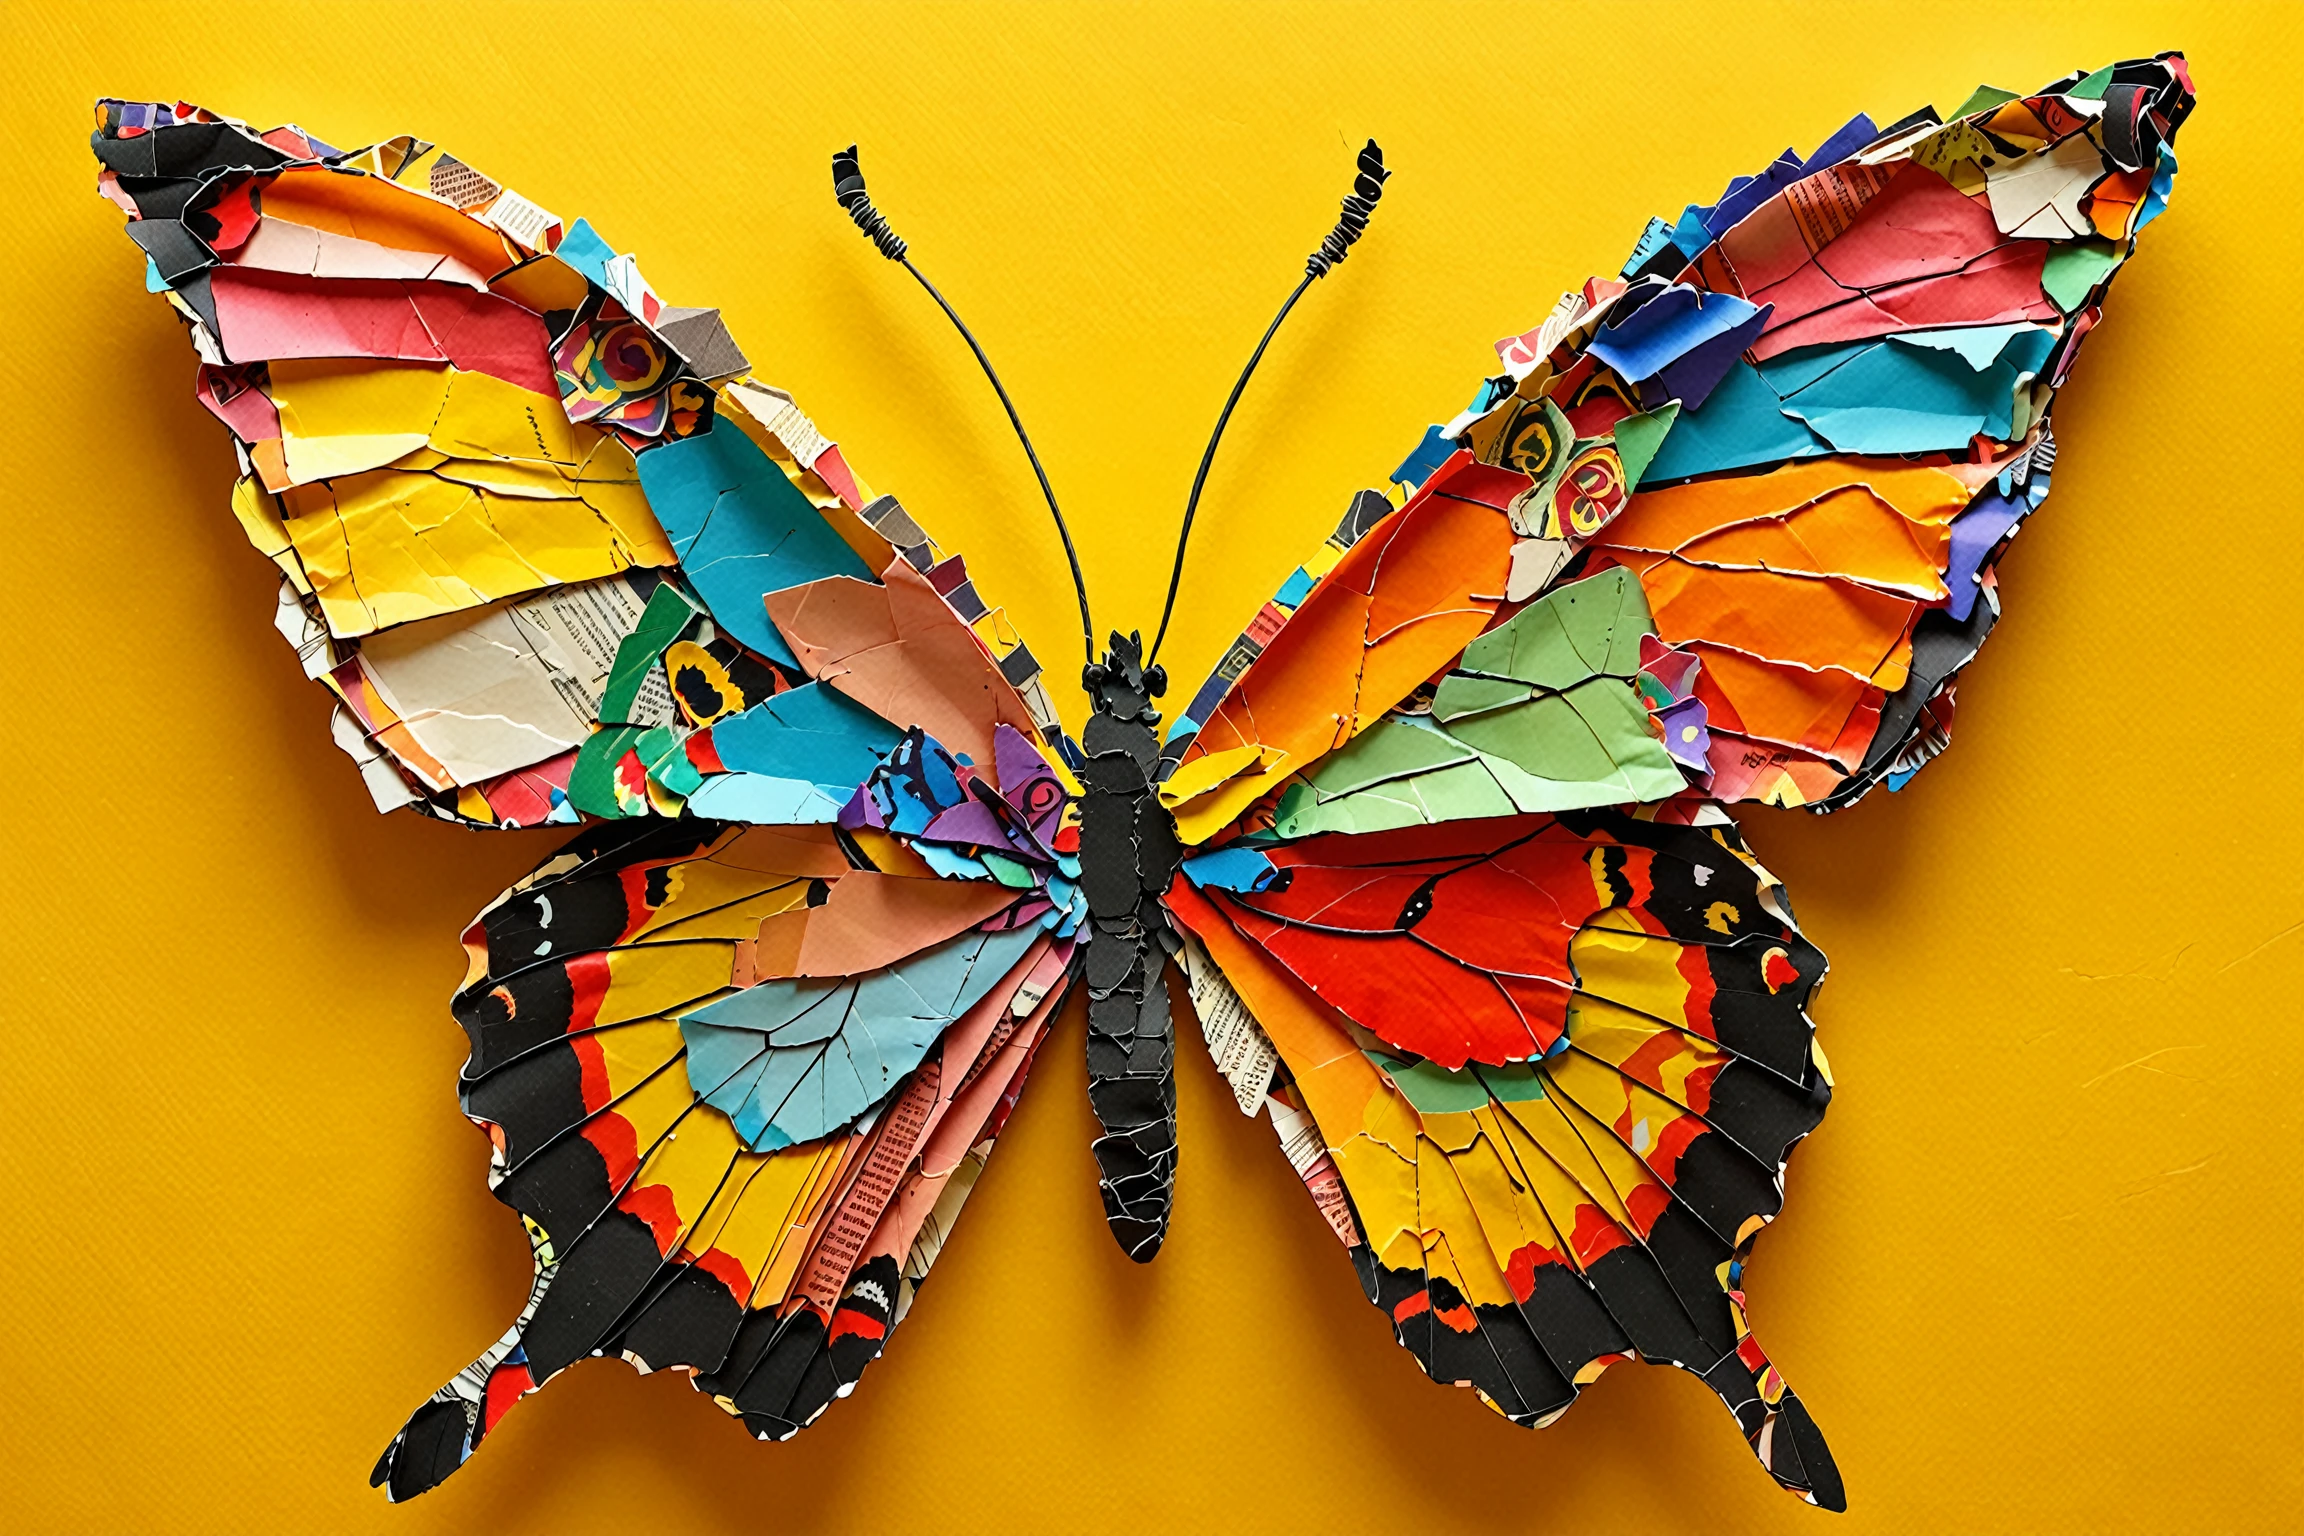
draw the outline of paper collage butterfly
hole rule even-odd
[[[1095,1152],[1111,1232],[1140,1261],[1162,1244],[1177,1166],[1170,961],[1243,1112],[1264,1115],[1374,1303],[1428,1374],[1538,1427],[1617,1361],[1669,1362],[1706,1381],[1777,1483],[1843,1508],[1842,1480],[1814,1420],[1750,1333],[1742,1266],[1783,1200],[1785,1160],[1831,1096],[1807,1009],[1826,965],[1730,817],[1735,803],[1834,809],[1906,780],[1946,746],[1956,680],[2000,612],[1994,563],[2050,484],[2049,408],[2140,230],[2166,206],[2193,87],[2173,53],[1878,126],[1868,116],[1643,233],[1619,276],[1591,280],[1499,351],[1503,369],[1347,512],[1159,734],[1166,627],[1096,642],[1076,555],[1090,713],[1077,742],[1064,731],[1035,654],[902,503],[873,491],[790,397],[759,380],[714,311],[665,304],[626,255],[430,144],[404,137],[354,152],[181,105],[99,104],[100,181],[199,355],[199,397],[238,445],[237,519],[283,576],[276,623],[335,701],[334,733],[379,804],[483,827],[580,829],[465,929],[463,1109],[491,1141],[491,1184],[532,1240],[534,1289],[506,1333],[415,1412],[374,1471],[394,1500],[435,1487],[528,1392],[593,1354],[679,1371],[764,1439],[805,1427],[878,1356],[944,1246],[1067,996],[1084,988]],[[1371,142],[1341,216],[1265,336],[1364,233],[1389,172]],[[853,149],[834,159],[839,204],[951,314],[997,390],[991,365],[871,202]],[[1207,447],[1175,552],[1180,581],[1192,517],[1250,359]]]

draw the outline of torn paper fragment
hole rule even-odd
[[[922,574],[900,559],[891,561],[879,583],[840,577],[785,589],[769,596],[766,609],[804,671],[884,718],[912,723],[989,776],[998,775],[997,728],[1004,725],[1027,739],[1037,730],[1032,714],[977,636]]]
[[[1233,1091],[1242,1114],[1252,1116],[1263,1105],[1280,1060],[1277,1051],[1246,1006],[1197,942],[1186,936],[1181,955],[1192,1003],[1213,1061]]]
[[[384,631],[366,638],[359,663],[384,703],[452,785],[474,785],[502,773],[543,761],[583,742],[592,733],[618,645],[638,620],[646,603],[635,579],[619,576]]]
[[[1987,170],[1986,190],[1994,220],[2002,233],[2012,236],[2045,239],[2079,238],[2095,232],[2083,209],[2082,200],[2108,171],[2104,156],[2086,131],[2076,132],[2043,151]]]
[[[762,607],[766,595],[836,574],[870,582],[875,576],[769,456],[734,425],[717,419],[707,432],[653,447],[638,457],[638,476],[687,578],[721,627],[751,649],[775,661],[797,666],[795,656]]]
[[[726,1113],[741,1137],[755,1149],[775,1149],[833,1132],[887,1096],[900,1077],[914,1068],[944,1029],[996,986],[1039,938],[1037,930],[968,933],[884,968],[857,977],[770,980],[684,1015],[679,1028],[688,1046],[687,1075],[698,1097]]]

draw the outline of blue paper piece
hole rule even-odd
[[[1949,529],[1949,552],[1945,579],[1950,593],[1949,616],[1960,623],[1967,622],[1981,590],[1978,576],[1987,555],[2030,509],[2026,503],[1989,490],[1953,519]]]
[[[1683,409],[1639,480],[1642,488],[1707,473],[1829,453],[1829,445],[1802,422],[1784,415],[1781,398],[1752,366],[1735,360],[1699,410]]]
[[[2171,147],[2164,143],[2159,146],[2154,173],[2137,217],[2136,228],[2137,233],[2165,211],[2178,165],[2177,158]]]
[[[796,825],[827,824],[835,821],[840,803],[818,786],[805,781],[744,772],[710,775],[685,801],[687,812],[705,819],[761,825]]]
[[[896,727],[838,691],[814,682],[781,692],[744,711],[716,722],[711,728],[712,749],[730,772],[814,785],[830,799],[831,811],[808,819],[829,821],[903,737]]]
[[[607,264],[619,254],[582,218],[578,218],[567,230],[552,254],[604,290],[609,288],[606,271]]]
[[[1251,893],[1265,889],[1274,877],[1276,870],[1270,859],[1259,849],[1232,846],[1185,859],[1181,868],[1195,888],[1223,890],[1238,893]]]
[[[1763,381],[1782,398],[1783,413],[1800,419],[1839,452],[1889,454],[1963,449],[1976,434],[2006,439],[2011,429],[2014,390],[2021,374],[2036,374],[2055,343],[2054,335],[2038,326],[2018,325],[1913,333],[1788,353],[1759,366]]]
[[[1674,284],[1663,289],[1620,322],[1603,323],[1586,350],[1606,363],[1626,380],[1635,383],[1658,374],[1669,362],[1767,312],[1732,294],[1702,292],[1687,284]]]
[[[1684,284],[1673,284],[1631,312],[1621,323],[1603,325],[1587,348],[1629,382],[1641,383],[1642,404],[1651,410],[1677,398],[1688,409],[1699,408],[1742,353],[1760,335],[1773,311],[1773,306],[1756,307],[1736,295],[1703,292]]]
[[[2037,374],[2056,342],[2052,333],[2036,325],[2018,324],[1900,333],[1883,338],[1792,350],[1757,367],[1735,361],[1700,409],[1684,409],[1639,482],[1645,488],[1706,473],[1834,452],[1881,454],[1962,450],[1976,433],[2005,439],[2011,430],[2014,390],[2020,374]]]
[[[1696,205],[1689,205],[1672,228],[1671,237],[1673,243],[1683,256],[1692,261],[1711,244],[1711,236],[1703,218],[1705,210]]]
[[[1781,190],[1817,170],[1836,163],[1877,139],[1879,131],[1867,114],[1860,113],[1826,139],[1813,153],[1802,159],[1789,148],[1757,176],[1734,178],[1717,203],[1709,208],[1692,205],[1687,212],[1696,216],[1711,239],[1716,239]]]
[[[1824,141],[1803,163],[1802,172],[1803,176],[1837,163],[1864,149],[1880,137],[1880,130],[1868,114],[1860,112]]]
[[[1673,243],[1673,227],[1661,219],[1652,217],[1620,271],[1620,276],[1628,280]]]
[[[1417,446],[1389,476],[1391,482],[1413,487],[1421,484],[1454,454],[1459,445],[1444,436],[1442,425],[1431,425]]]
[[[1973,371],[1983,371],[2009,351],[2009,342],[2028,333],[2037,339],[2019,350],[2019,356],[2033,359],[2022,366],[2035,370],[2054,339],[2049,333],[2025,321],[1998,325],[1896,333],[1885,339],[1904,345],[1949,352],[1959,355]]]
[[[756,652],[795,667],[797,658],[766,616],[765,594],[835,575],[876,582],[877,577],[758,445],[727,420],[716,420],[707,432],[642,451],[636,459],[643,489],[691,583],[719,627]]]
[[[1765,201],[1803,175],[1801,158],[1789,147],[1756,176],[1733,178],[1720,200],[1703,214],[1703,221],[1715,240]]]
[[[1675,400],[1690,408],[1700,407],[1727,372],[1758,338],[1773,313],[1772,304],[1761,308],[1741,324],[1686,353],[1641,386],[1641,404],[1651,412]]]
[[[768,981],[707,1005],[681,1019],[689,1080],[698,1095],[728,1115],[740,1136],[755,1150],[767,1151],[831,1134],[883,1100],[905,1074],[915,1069],[947,1026],[984,998],[1034,944],[1041,930],[1035,926],[1000,932],[971,931],[877,971],[845,978],[788,978]]]

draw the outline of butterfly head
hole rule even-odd
[[[1141,633],[1133,632],[1126,636],[1112,632],[1103,660],[1089,663],[1083,670],[1083,686],[1090,698],[1095,713],[1122,721],[1138,722],[1147,727],[1155,726],[1161,717],[1151,702],[1166,692],[1167,680],[1164,668],[1144,665],[1144,648]]]

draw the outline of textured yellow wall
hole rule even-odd
[[[0,1525],[16,1531],[2227,1531],[2292,1529],[2303,1492],[2296,996],[2304,970],[2297,453],[2298,13],[2280,5],[1424,7],[121,5],[9,4],[0,15],[11,334],[0,611],[6,920],[1,952]],[[626,246],[672,302],[721,304],[763,376],[793,390],[877,487],[899,492],[1023,623],[1060,683],[1074,642],[1061,558],[995,405],[923,296],[856,237],[829,198],[828,152],[861,139],[876,196],[999,360],[1074,517],[1102,623],[1151,624],[1182,495],[1221,394],[1375,133],[1398,170],[1371,234],[1278,343],[1218,465],[1170,663],[1193,680],[1313,541],[1493,364],[1487,343],[1539,320],[1561,288],[1617,264],[1643,223],[1840,124],[2182,46],[2201,90],[2170,215],[2150,229],[2060,405],[2056,493],[2002,567],[2008,617],[1962,688],[1957,748],[1906,791],[1829,820],[1763,811],[1748,826],[1835,966],[1819,1014],[1841,1091],[1749,1273],[1756,1326],[1831,1438],[1854,1510],[1837,1524],[1776,1491],[1699,1382],[1662,1371],[1616,1370],[1554,1429],[1531,1435],[1419,1377],[1259,1125],[1241,1121],[1198,1051],[1183,1055],[1180,1215],[1154,1268],[1127,1264],[1098,1216],[1076,1018],[1049,1050],[953,1248],[859,1394],[794,1443],[761,1447],[681,1383],[592,1362],[513,1415],[461,1476],[402,1510],[364,1487],[369,1465],[408,1410],[498,1332],[526,1292],[527,1251],[452,1093],[464,1042],[445,1012],[461,922],[547,844],[374,815],[270,620],[275,578],[229,520],[227,438],[191,401],[191,355],[94,184],[84,140],[95,95],[183,96],[262,123],[291,118],[344,145],[413,130]]]

